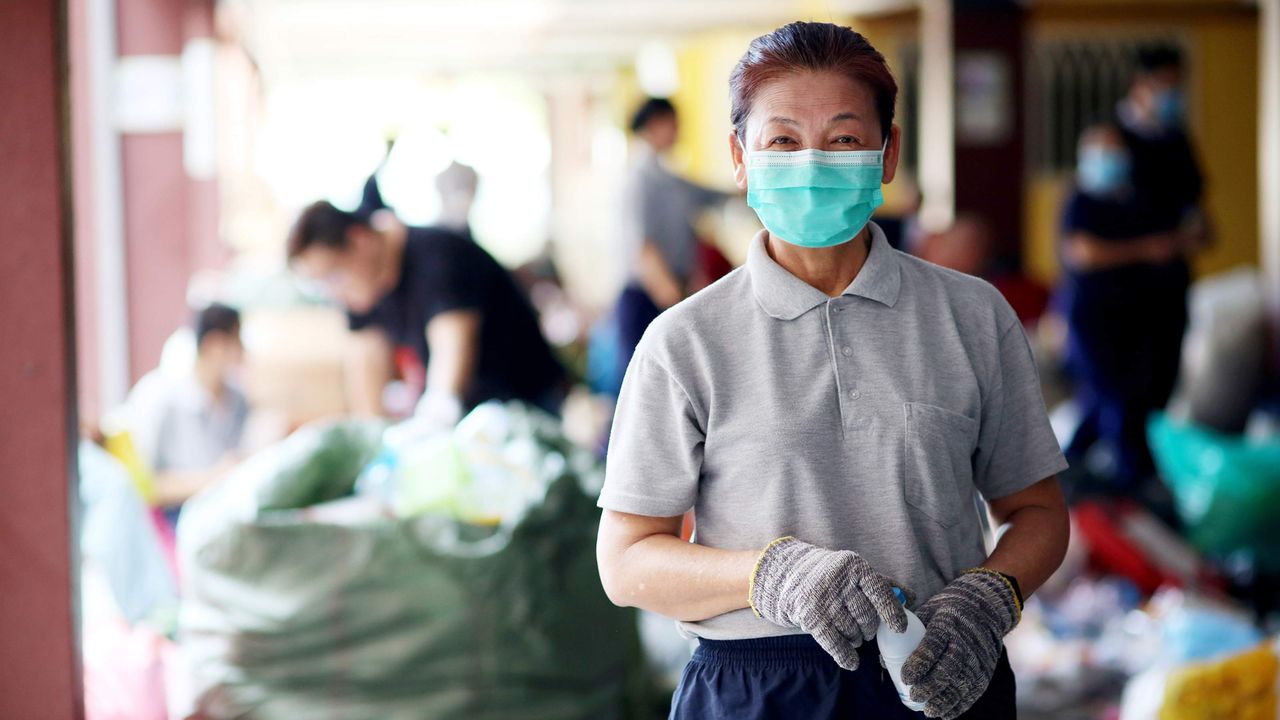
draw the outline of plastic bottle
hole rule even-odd
[[[901,676],[902,666],[920,643],[925,633],[925,627],[918,617],[911,611],[905,608],[906,598],[898,588],[894,588],[894,593],[903,604],[907,620],[907,629],[901,633],[894,632],[886,623],[882,622],[877,630],[876,639],[882,658],[904,705],[912,710],[918,711],[923,710],[924,704],[911,701],[909,696],[910,686],[903,683]]]

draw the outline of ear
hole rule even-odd
[[[735,185],[741,190],[747,190],[747,171],[745,163],[743,147],[735,131],[730,129],[728,139],[732,162],[734,171],[733,174]]]
[[[890,136],[884,152],[882,184],[890,184],[895,176],[900,153],[902,136],[900,127],[896,123],[891,126]]]

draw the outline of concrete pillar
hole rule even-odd
[[[1270,294],[1269,298],[1276,344],[1274,357],[1280,357],[1280,0],[1262,0],[1259,5],[1260,49],[1259,137],[1260,255]]]
[[[71,202],[66,148],[68,140],[66,26],[65,5],[57,0],[0,2],[0,96],[5,104],[0,116],[0,226],[4,226],[4,262],[0,264],[0,304],[9,309],[0,356],[0,446],[5,471],[0,472],[0,668],[0,717],[59,720],[83,717],[81,676],[76,635],[76,559],[71,499],[75,486],[74,339],[71,256]]]
[[[919,185],[922,197],[921,222],[928,231],[944,229],[953,219],[955,207],[955,153],[953,99],[953,37],[951,0],[920,0],[920,45],[921,49],[919,103],[919,130],[917,134]]]

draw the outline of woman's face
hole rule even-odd
[[[770,81],[758,91],[747,119],[744,136],[740,141],[733,130],[729,137],[736,184],[741,189],[747,189],[746,153],[757,151],[793,151],[807,149],[830,151],[879,150],[883,147],[883,136],[872,92],[866,84],[836,73],[823,71],[788,74]],[[901,131],[894,125],[885,149],[883,183],[891,182],[895,175]]]

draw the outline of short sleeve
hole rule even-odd
[[[1088,210],[1087,203],[1084,194],[1078,191],[1072,193],[1063,207],[1061,222],[1061,230],[1065,236],[1074,232],[1081,231],[1097,234],[1094,220]]]
[[[457,310],[482,309],[491,284],[491,271],[496,264],[479,246],[459,236],[443,237],[434,240],[431,247],[435,252],[430,262],[426,264],[427,272],[423,288],[426,295],[426,320],[440,313]]]
[[[1049,421],[1042,395],[1037,371],[1028,341],[1020,323],[1014,321],[1002,334],[998,342],[998,367],[990,387],[983,395],[978,445],[974,463],[974,481],[979,491],[989,500],[1011,495],[1067,468],[1067,464]]]
[[[646,354],[638,351],[627,369],[617,404],[606,461],[606,478],[598,503],[601,508],[645,516],[670,517],[681,515],[694,506],[701,470],[705,435],[689,396],[665,368]]]
[[[726,202],[730,198],[728,194],[712,188],[698,184],[683,178],[677,178],[685,191],[693,200],[692,204],[694,208],[705,209],[714,208]]]

